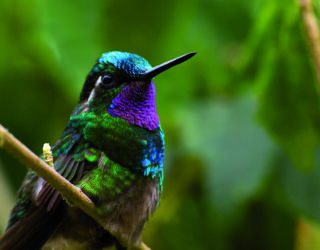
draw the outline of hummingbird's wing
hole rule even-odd
[[[59,218],[63,218],[64,214],[64,206],[58,206],[53,213],[48,213],[45,208],[37,206],[31,203],[26,206],[28,207],[16,208],[16,206],[12,212],[13,214],[19,209],[26,209],[25,215],[22,219],[16,220],[0,239],[0,250],[22,249],[29,250],[40,249],[54,231],[60,225],[61,221]]]
[[[41,178],[36,175],[33,171],[29,171],[25,179],[24,184],[20,189],[17,196],[17,201],[15,206],[12,211],[7,230],[4,235],[0,238],[0,250],[18,249],[31,250],[40,248],[56,230],[63,221],[67,205],[59,193]],[[55,168],[60,174],[70,181],[75,184],[82,178],[84,174],[97,165],[97,151],[90,147],[88,143],[85,143],[81,136],[72,129],[67,129],[62,136],[53,147],[53,152]]]

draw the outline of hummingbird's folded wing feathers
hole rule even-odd
[[[63,221],[65,212],[67,205],[63,200],[59,192],[54,189],[45,181],[36,175],[33,171],[29,171],[25,179],[25,185],[19,191],[17,197],[17,202],[11,213],[7,230],[4,235],[0,238],[0,250],[23,249],[39,249],[48,239]],[[74,132],[69,134],[67,129],[63,136],[58,140],[53,149],[55,168],[60,174],[73,183],[79,182],[83,175],[97,163],[91,162],[86,159],[87,149],[84,147],[89,144],[82,144],[79,147],[80,136]],[[32,202],[33,199],[37,202]]]

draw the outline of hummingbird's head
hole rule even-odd
[[[91,109],[107,110],[112,116],[121,118],[131,123],[150,130],[155,129],[159,127],[159,119],[156,111],[155,100],[155,87],[152,79],[157,75],[166,70],[191,58],[195,53],[190,53],[167,62],[153,68],[144,58],[134,54],[123,52],[114,51],[103,54],[98,60],[89,74],[84,85],[80,95],[80,102],[86,102],[87,106]]]

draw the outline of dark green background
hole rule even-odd
[[[154,249],[199,249],[282,250],[294,248],[298,218],[302,216],[315,222],[320,222],[320,125],[319,98],[316,88],[316,83],[297,3],[292,0],[250,0],[148,1],[79,1],[1,0],[0,8],[0,122],[35,153],[40,154],[44,142],[54,143],[61,134],[76,103],[86,75],[98,57],[104,52],[115,50],[136,53],[146,58],[153,66],[185,53],[195,51],[199,53],[189,61],[157,77],[155,81],[157,90],[157,108],[166,137],[166,150],[164,192],[160,207],[147,225],[143,241]],[[0,202],[0,212],[1,232],[7,219],[13,196],[23,179],[26,169],[8,154],[0,150],[1,197],[6,201]],[[319,4],[314,4],[314,10],[319,13]]]

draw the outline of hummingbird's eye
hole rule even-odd
[[[102,87],[109,88],[113,87],[114,85],[115,87],[115,82],[113,78],[109,75],[105,75],[101,77],[101,83]]]

